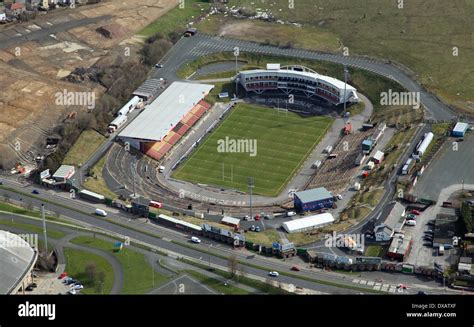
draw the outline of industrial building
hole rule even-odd
[[[223,224],[231,227],[235,229],[239,229],[240,227],[240,219],[235,218],[227,216],[224,216],[221,221],[221,224]]]
[[[56,183],[64,183],[69,179],[75,174],[75,168],[74,166],[66,165],[61,165],[55,173],[53,174],[53,178]]]
[[[442,215],[438,215],[435,220],[434,232],[433,239],[433,247],[436,248],[442,246],[446,249],[450,249],[454,247],[453,242],[456,238],[456,221],[458,220],[457,216]]]
[[[153,100],[158,94],[162,85],[164,82],[163,80],[155,79],[150,79],[148,80],[147,80],[139,87],[133,93],[133,95],[138,97],[142,99],[146,102],[149,102]]]
[[[298,192],[294,193],[294,206],[296,210],[300,212],[317,210],[325,208],[332,208],[334,203],[334,199],[332,194],[324,187],[317,188]]]
[[[451,133],[453,137],[464,137],[465,135],[465,134],[469,128],[469,124],[462,122],[458,122],[453,129]]]
[[[408,256],[411,250],[412,244],[412,240],[411,236],[405,235],[400,233],[396,233],[393,237],[387,252],[387,256],[397,260],[402,261]]]
[[[280,64],[267,64],[266,69],[258,69],[239,72],[238,81],[244,88],[246,92],[252,92],[260,94],[266,91],[279,90],[286,94],[294,92],[300,92],[309,98],[315,96],[333,105],[343,104],[344,102],[357,103],[359,100],[356,89],[352,86],[332,77],[322,75],[306,67],[300,66],[290,66],[280,67]]]
[[[321,213],[323,214],[314,215],[303,218],[293,220],[282,223],[282,227],[284,228],[287,233],[293,233],[304,232],[320,228],[333,223],[335,219],[330,213]]]
[[[404,216],[406,211],[405,207],[401,204],[397,202],[392,202],[383,209],[381,216],[384,222],[380,224],[375,226],[374,231],[376,241],[382,242],[383,241],[388,241],[392,238],[395,233],[399,233],[402,229],[405,222],[405,218]]]
[[[32,281],[32,272],[38,256],[37,251],[27,242],[19,236],[6,231],[0,231],[0,294],[17,294],[24,290]]]
[[[214,85],[180,82],[174,82],[117,136],[123,142],[157,160],[160,160],[185,133],[210,109],[210,105],[202,99],[213,89]]]

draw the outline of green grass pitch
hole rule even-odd
[[[246,104],[238,104],[229,115],[221,124],[198,148],[187,161],[178,168],[173,175],[175,178],[200,183],[225,187],[246,192],[248,191],[247,182],[249,176],[254,177],[254,194],[270,196],[277,196],[285,186],[317,144],[324,136],[333,122],[332,118],[320,116],[301,116],[295,113],[275,110],[270,108]],[[227,138],[236,140],[241,139],[257,140],[256,155],[252,156],[248,153],[240,153],[218,152],[218,141]]]

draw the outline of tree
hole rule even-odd
[[[472,232],[473,228],[473,223],[472,212],[470,207],[467,202],[463,202],[461,206],[461,216],[464,222],[466,230],[468,233]]]
[[[232,279],[237,275],[238,269],[238,261],[235,255],[232,255],[228,260],[228,266],[230,277],[230,279]]]
[[[97,268],[95,263],[93,262],[91,262],[87,264],[85,268],[85,274],[92,284],[93,283],[96,281],[97,273]]]

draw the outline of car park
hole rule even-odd
[[[278,277],[279,275],[279,273],[275,271],[270,271],[268,274],[269,276],[274,277]]]

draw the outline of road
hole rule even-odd
[[[233,250],[225,245],[208,240],[204,241],[198,246],[192,246],[187,235],[153,224],[133,219],[127,214],[120,212],[112,212],[108,209],[109,214],[107,220],[93,215],[95,206],[82,201],[60,196],[53,192],[41,191],[39,195],[33,197],[30,192],[34,187],[30,185],[19,185],[10,181],[4,181],[4,185],[0,189],[1,197],[7,195],[11,201],[20,201],[24,203],[29,203],[36,207],[44,203],[47,210],[60,214],[62,219],[70,219],[74,222],[87,225],[87,226],[106,231],[135,240],[198,260],[205,264],[211,263],[223,267],[227,267],[229,256],[234,256],[244,263],[246,273],[261,277],[266,279],[268,271],[277,270],[282,272],[289,271],[292,266],[292,262],[283,262],[279,259],[248,255],[252,253],[245,250]],[[323,293],[334,294],[358,294],[360,290],[349,289],[344,287],[355,286],[352,277],[341,274],[329,272],[324,272],[318,269],[303,268],[301,272],[296,273],[302,277],[311,278],[323,281],[320,283],[281,274],[278,281]],[[5,188],[5,187],[19,189],[23,194]],[[368,291],[373,288],[369,286],[358,285]],[[412,287],[410,291],[415,292],[422,288]],[[390,283],[390,275],[386,274],[386,283]],[[446,291],[435,288],[436,292],[442,293]],[[340,286],[327,285],[326,283],[336,283]],[[396,278],[392,285],[396,282]]]

